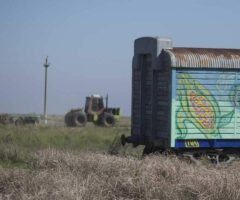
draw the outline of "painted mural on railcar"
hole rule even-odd
[[[198,138],[201,139],[218,139],[225,138],[229,135],[236,134],[238,127],[237,115],[240,101],[240,86],[238,83],[238,74],[234,72],[230,72],[224,73],[220,72],[196,71],[177,72],[176,83],[176,113],[175,120],[176,134],[176,139]]]

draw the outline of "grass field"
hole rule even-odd
[[[142,147],[134,149],[130,146],[122,147],[119,140],[121,134],[130,134],[130,123],[128,118],[123,118],[115,128],[108,128],[96,127],[91,124],[84,128],[66,128],[63,124],[62,118],[56,116],[51,118],[48,126],[26,126],[22,127],[8,126],[0,125],[0,199],[95,199],[240,199],[240,162],[235,162],[230,165],[217,166],[206,163],[199,166],[180,160],[174,156],[167,157],[160,155],[155,155],[143,158],[141,157]]]
[[[121,134],[129,135],[130,133],[129,118],[123,118],[114,128],[107,128],[96,126],[90,123],[85,128],[69,128],[64,126],[63,120],[54,116],[54,120],[49,120],[49,125],[45,126],[41,124],[37,126],[31,125],[19,127],[12,125],[0,125],[0,162],[3,165],[18,165],[25,164],[26,157],[33,155],[37,151],[45,149],[57,149],[62,151],[81,152],[92,152],[127,155],[140,156],[142,149],[139,150],[128,147],[123,148],[120,143],[120,138]]]

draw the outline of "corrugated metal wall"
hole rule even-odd
[[[132,131],[133,135],[142,135],[145,139],[143,140],[148,141],[165,140],[169,141],[170,133],[170,119],[171,121],[170,110],[171,103],[170,94],[170,90],[169,86],[171,77],[171,69],[167,67],[163,69],[153,69],[152,64],[152,59],[151,54],[146,54],[138,56],[138,67],[133,67],[132,86]]]
[[[133,66],[132,71],[132,119],[131,117],[132,123],[132,134],[135,135],[140,134],[141,130],[141,120],[140,116],[141,112],[141,69],[142,68]]]
[[[206,68],[213,69],[239,69],[240,67],[240,49],[224,49],[202,48],[184,48],[178,47],[180,48],[174,48],[170,50],[164,50],[164,52],[168,54],[170,58],[171,67],[178,68],[197,68],[201,69]]]
[[[152,132],[152,102],[153,82],[153,76],[152,61],[152,57],[149,53],[148,55],[144,55],[140,56],[140,64],[142,72],[141,77],[141,124],[141,132],[148,136],[150,136]]]
[[[154,107],[153,118],[155,139],[160,139],[169,137],[170,129],[170,118],[171,120],[170,111],[171,102],[170,95],[170,90],[169,85],[171,77],[170,76],[171,71],[170,68],[165,68],[161,70],[155,70],[154,73],[154,80],[153,84],[154,86],[153,95]]]
[[[169,81],[171,69],[167,67],[166,71],[161,68],[161,61],[160,56],[162,48],[171,49],[173,44],[169,38],[149,37],[143,37],[134,41],[134,52],[132,74],[132,122],[131,139],[134,145],[143,144],[152,145],[158,138],[169,137],[170,131],[169,126],[170,128],[170,102]]]
[[[172,116],[172,123],[175,123],[175,130],[172,130],[172,136],[176,139],[217,139],[240,138],[240,83],[240,72],[229,70],[187,70],[177,69],[175,78],[176,82],[175,100],[175,116]]]
[[[139,55],[138,59],[139,66],[136,67],[138,68],[133,68],[132,87],[132,122],[133,126],[132,126],[134,135],[135,134],[143,134],[146,136],[151,135],[152,131],[152,103],[153,81],[153,75],[152,62],[152,58],[150,54],[146,54],[142,55]]]

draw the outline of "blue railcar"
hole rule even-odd
[[[189,48],[173,47],[171,39],[165,38],[159,38],[146,37],[135,40],[134,47],[134,54],[132,68],[132,114],[131,137],[122,136],[122,143],[131,143],[135,146],[141,145],[145,145],[145,153],[151,152],[157,149],[162,150],[170,149],[176,152],[198,152],[202,151],[207,152],[217,150],[217,152],[227,152],[238,154],[240,147],[240,49]]]

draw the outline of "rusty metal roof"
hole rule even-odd
[[[240,67],[240,49],[224,49],[202,48],[183,48],[177,47],[179,48],[175,48],[168,50],[163,50],[164,55],[167,54],[170,58],[170,63],[169,63],[171,67],[182,68],[224,68],[239,69]]]

